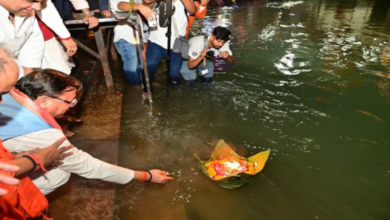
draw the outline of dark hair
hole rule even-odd
[[[225,42],[231,39],[230,38],[231,33],[228,29],[224,27],[218,26],[219,27],[215,27],[212,34],[213,35],[215,36],[217,40],[220,39],[220,40],[224,40]]]
[[[64,92],[71,91],[76,89],[79,90],[82,86],[81,82],[75,78],[67,75],[61,72],[51,69],[44,69],[42,70],[34,71],[20,78],[15,87],[33,100],[35,100],[40,96],[46,95],[47,96],[52,96],[56,97],[60,95]]]

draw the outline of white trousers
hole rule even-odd
[[[42,194],[46,195],[54,191],[59,187],[66,183],[69,180],[71,173],[61,169],[56,168],[58,169],[53,169],[46,173],[46,175],[43,171],[39,171],[28,173],[28,175],[33,182],[42,193]]]

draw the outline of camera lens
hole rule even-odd
[[[208,52],[207,50],[206,57],[208,59],[212,59],[210,58],[214,57],[215,52],[213,50],[209,50]]]

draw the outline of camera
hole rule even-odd
[[[208,59],[209,60],[214,57],[215,53],[215,51],[213,50],[208,50],[206,53],[206,57],[205,55],[206,59]]]

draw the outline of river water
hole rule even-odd
[[[153,95],[153,104],[135,101],[134,97],[140,95],[140,91],[133,88],[125,88],[122,111],[119,164],[139,170],[158,168],[169,171],[175,180],[166,184],[156,184],[134,183],[118,188],[114,210],[118,219],[217,220],[250,220],[255,219],[278,220],[286,219],[297,220],[316,219],[347,220],[380,220],[390,219],[390,76],[389,72],[390,66],[390,0],[308,0],[300,2],[277,2],[259,1],[239,4],[237,10],[230,7],[210,7],[205,19],[195,23],[192,29],[194,35],[211,32],[212,28],[219,25],[228,27],[234,36],[231,45],[236,61],[233,65],[216,59],[216,74],[212,85],[182,86],[171,89],[168,96],[165,91],[164,66],[156,81],[156,91]],[[272,153],[263,171],[254,177],[248,185],[234,190],[222,189],[202,173],[193,154],[197,154],[203,159],[208,159],[218,139],[223,139],[243,155],[248,156],[270,148]]]

